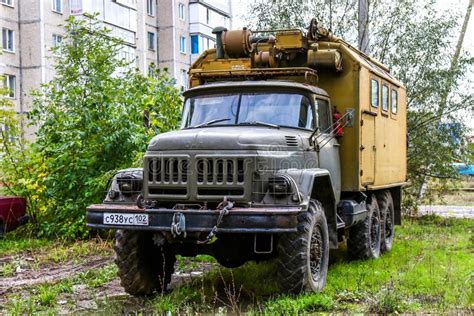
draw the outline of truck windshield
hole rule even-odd
[[[308,129],[314,129],[313,109],[309,98],[304,95],[295,93],[235,93],[231,94],[215,94],[211,95],[190,97],[185,102],[181,127],[183,128],[208,126],[213,125],[233,125],[259,123],[264,123],[286,127],[292,127]]]

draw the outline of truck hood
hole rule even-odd
[[[154,137],[150,143],[148,150],[151,151],[174,150],[270,150],[297,151],[304,150],[309,146],[307,138],[309,137],[310,132],[287,128],[282,128],[278,129],[260,126],[227,126],[223,127],[213,127],[186,129],[161,134]]]

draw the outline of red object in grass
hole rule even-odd
[[[28,221],[28,217],[26,214],[26,199],[19,197],[10,197],[0,196],[0,235],[8,231],[13,230],[19,226],[26,223]]]

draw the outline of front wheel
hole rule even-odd
[[[176,259],[175,254],[166,246],[159,247],[155,245],[152,238],[152,234],[145,232],[126,230],[117,230],[114,248],[116,255],[115,262],[118,268],[118,275],[121,280],[121,284],[127,293],[137,296],[146,295],[150,295],[155,291],[164,292],[171,280],[171,276],[174,271],[174,266]]]
[[[300,293],[304,291],[320,291],[325,287],[329,258],[329,241],[327,224],[323,208],[319,202],[312,200],[307,211],[298,215],[298,232],[282,235],[279,239],[277,247],[278,257],[277,261],[279,282],[282,290],[294,293]]]

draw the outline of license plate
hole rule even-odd
[[[130,225],[149,226],[149,218],[148,214],[135,214],[115,213],[104,213],[103,220],[103,224],[108,225]]]

